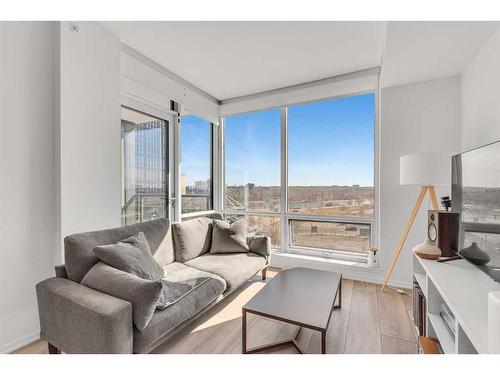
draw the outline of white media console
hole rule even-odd
[[[413,254],[413,274],[427,300],[426,323],[426,335],[438,339],[445,354],[490,353],[488,346],[488,334],[500,334],[500,332],[491,332],[488,326],[488,294],[493,291],[500,291],[500,283],[495,282],[487,275],[468,262],[462,259],[441,263],[431,260],[421,259]],[[451,334],[440,314],[441,302],[444,302],[455,317],[455,337]]]

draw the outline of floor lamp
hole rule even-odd
[[[382,290],[386,287],[397,261],[408,236],[421,205],[427,193],[429,194],[433,209],[438,210],[439,208],[434,186],[439,185],[450,184],[451,168],[451,153],[445,152],[431,152],[427,153],[406,155],[400,157],[400,185],[420,185],[420,191],[410,216],[407,222],[400,240],[395,250],[390,264],[387,271]]]

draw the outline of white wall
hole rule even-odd
[[[399,241],[405,224],[410,214],[419,191],[419,187],[399,185],[399,159],[400,155],[430,151],[447,150],[459,152],[460,148],[460,77],[449,78],[382,89],[381,102],[380,187],[381,194],[380,231],[380,265],[385,269],[389,263],[395,247]],[[411,248],[424,240],[426,233],[426,212],[429,206],[428,201],[423,203],[420,213],[417,217],[392,276],[392,281],[397,284],[410,283],[412,271]],[[450,195],[450,187],[437,187],[437,196]]]
[[[0,195],[1,199],[0,220],[0,256],[2,260],[0,274],[0,353],[12,351],[37,337],[39,333],[39,323],[34,284],[53,275],[54,227],[54,160],[53,81],[53,23],[38,23],[0,22],[0,112],[1,116],[0,157]]]
[[[493,35],[463,72],[462,77],[462,149],[463,151],[489,143],[500,140],[500,28]]]
[[[59,139],[58,168],[60,187],[60,202],[56,202],[60,210],[58,217],[61,239],[70,234],[78,232],[108,228],[120,225],[120,180],[120,96],[121,64],[120,58],[121,44],[118,38],[94,22],[78,22],[79,32],[70,31],[69,23],[61,22],[59,32],[60,54],[59,96]]]

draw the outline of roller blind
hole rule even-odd
[[[380,67],[365,70],[311,82],[305,84],[292,86],[280,89],[243,97],[225,100],[221,102],[220,109],[220,115],[223,116],[266,109],[291,105],[306,102],[348,95],[364,92],[375,91],[378,87]]]

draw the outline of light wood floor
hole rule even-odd
[[[344,279],[342,286],[342,309],[333,312],[327,338],[327,353],[417,353],[417,346],[415,332],[412,325],[411,290],[404,296],[388,288],[382,293],[379,285]],[[173,339],[157,348],[153,353],[232,353],[236,354],[241,353],[241,307],[266,283],[256,276],[238,290],[188,326]],[[248,331],[248,346],[260,345],[288,338],[293,334],[294,326],[249,314],[247,323]],[[299,335],[299,344],[306,353],[320,353],[320,334],[303,328]],[[45,341],[39,340],[15,352],[18,353],[48,353]],[[296,350],[291,346],[267,351],[273,354],[296,354]],[[272,278],[278,270],[270,270],[267,278]]]

